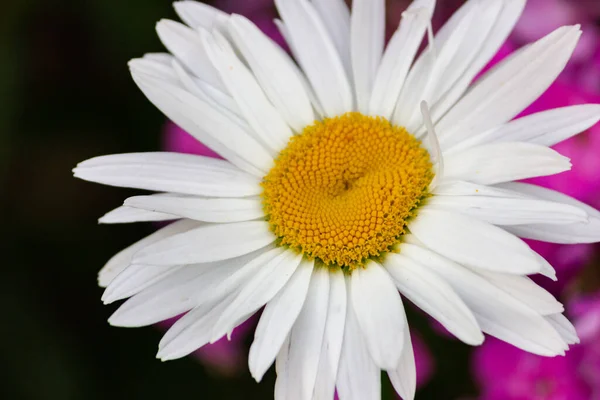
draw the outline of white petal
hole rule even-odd
[[[479,270],[473,271],[482,276],[495,286],[508,293],[516,299],[526,305],[535,310],[538,314],[545,315],[560,313],[564,311],[563,305],[555,299],[553,295],[534,282],[529,277],[523,276],[518,276]]]
[[[477,195],[473,196],[435,196],[427,200],[428,206],[462,214],[496,225],[519,225],[537,223],[549,223],[558,225],[588,221],[587,213],[580,208],[564,204],[536,199],[491,197]]]
[[[145,247],[136,254],[133,261],[137,264],[164,265],[172,265],[202,263],[224,260],[244,255],[264,247],[275,241],[276,237],[270,231],[268,223],[263,221],[250,221],[237,223],[225,224],[205,225],[187,232],[172,236]]]
[[[371,261],[363,268],[358,268],[352,272],[350,282],[350,293],[358,324],[362,331],[367,346],[374,361],[379,368],[386,370],[394,369],[399,361],[402,351],[403,335],[409,333],[403,331],[404,325],[401,318],[403,307],[400,297],[391,277],[382,266],[375,262]]]
[[[571,164],[568,158],[562,156],[554,150],[544,146],[527,143],[510,142],[508,143],[494,143],[482,145],[450,154],[445,154],[444,179],[449,180],[463,180],[483,184],[492,184],[535,177],[551,175],[570,170]]]
[[[171,65],[173,60],[176,59],[169,53],[146,53],[143,57],[144,60],[156,62],[162,64],[167,67]],[[131,62],[135,60],[130,61]]]
[[[351,56],[354,84],[358,108],[361,113],[368,113],[371,94],[377,71],[383,54],[385,29],[385,0],[354,0],[352,4],[351,23]]]
[[[509,227],[510,231],[519,236],[532,239],[556,243],[572,244],[577,243],[594,243],[600,241],[600,212],[591,207],[568,196],[550,189],[543,188],[535,185],[513,182],[501,185],[501,187],[538,198],[570,205],[583,209],[588,214],[588,222],[556,226],[548,224],[539,224],[515,227]]]
[[[426,137],[422,140],[423,145],[427,150],[430,156],[430,159],[433,164],[434,178],[429,186],[429,190],[434,190],[437,185],[443,180],[445,173],[445,164],[443,155],[431,116],[428,104],[424,100],[421,104],[421,111],[423,120],[427,130]]]
[[[236,292],[232,292],[225,296],[216,297],[198,306],[189,312],[177,321],[171,327],[163,337],[159,344],[159,350],[156,357],[164,361],[178,359],[186,356],[203,346],[209,343],[211,328],[220,316],[222,312]]]
[[[281,375],[279,365],[277,369],[278,379],[294,382],[285,386],[280,396],[276,395],[276,398],[310,400],[315,386],[320,353],[323,341],[327,315],[327,307],[329,296],[329,271],[325,268],[315,268],[313,272],[306,300],[299,316],[290,333],[286,367]]]
[[[189,220],[179,220],[157,231],[123,250],[111,258],[107,263],[100,271],[98,275],[98,282],[100,287],[105,287],[118,275],[131,264],[133,256],[141,249],[147,246],[162,240],[163,239],[199,227],[201,224],[195,221]]]
[[[478,132],[484,131],[512,119],[542,94],[562,71],[571,55],[581,33],[578,26],[573,27],[562,27],[539,41],[523,49],[516,54],[500,64],[477,82],[473,87],[438,123],[438,129],[444,134],[439,138],[443,149],[447,149]]]
[[[594,104],[586,104],[559,108],[529,115],[509,122],[476,135],[455,146],[452,150],[461,149],[478,145],[483,143],[521,141],[547,146],[552,146],[576,135],[590,128],[600,120],[600,105]]]
[[[267,304],[262,314],[254,335],[254,340],[250,349],[248,360],[251,374],[259,382],[275,359],[299,314],[305,301],[315,261],[304,260],[298,267],[296,271],[284,288],[271,300]]]
[[[166,48],[190,70],[198,77],[202,79],[221,90],[225,90],[223,84],[211,62],[208,58],[200,37],[198,33],[186,26],[175,21],[167,20],[161,20],[156,27],[158,35]]]
[[[415,357],[412,344],[411,337],[409,333],[409,326],[405,314],[403,314],[405,329],[404,341],[402,354],[398,366],[394,370],[388,371],[389,378],[396,392],[401,396],[403,400],[413,400],[415,396],[417,381]]]
[[[376,76],[370,101],[369,114],[378,115],[390,119],[393,112],[408,73],[431,18],[434,0],[430,0],[424,7],[415,8],[415,3],[425,3],[423,2],[414,2],[408,10],[402,14],[402,19],[399,27],[390,40],[384,54]]]
[[[296,63],[292,60],[290,60],[290,67],[295,71],[298,78],[302,83],[309,98],[314,111],[318,119],[321,119],[325,114],[323,107],[322,107],[314,89],[313,89],[304,73]],[[289,31],[283,21],[279,19],[275,19],[274,22],[281,34],[284,38],[295,58],[299,59],[298,52],[295,48]]]
[[[278,355],[276,359],[276,372],[277,376],[275,384],[274,392],[274,396],[275,400],[287,400],[287,392],[293,390],[287,386],[290,385],[289,372],[289,366],[290,340],[289,335],[284,342]]]
[[[380,400],[381,392],[381,385],[380,370],[371,357],[364,338],[358,323],[352,304],[349,287],[351,285],[347,277],[348,300],[346,314],[346,322],[344,331],[343,342],[336,386],[340,400]]]
[[[409,225],[410,232],[427,247],[459,263],[487,270],[517,274],[530,274],[540,272],[541,265],[527,245],[516,237],[492,225],[465,216],[444,211],[424,208],[420,210],[417,216]]]
[[[553,356],[564,353],[566,344],[552,326],[541,316],[529,307],[495,286],[477,274],[427,249],[414,245],[405,243],[400,246],[400,252],[434,271],[449,283],[472,311],[475,316],[480,327],[485,332],[524,350],[538,355]]]
[[[143,58],[133,59],[129,61],[128,65],[131,70],[136,72],[166,81],[175,86],[183,87],[178,76],[172,67],[172,63],[176,60],[172,55],[168,54],[161,55],[159,58],[150,56],[149,58],[147,53]]]
[[[261,177],[270,169],[273,163],[273,159],[263,146],[254,139],[245,127],[236,123],[229,114],[200,99],[186,90],[175,86],[163,80],[132,70],[132,75],[136,83],[149,100],[170,119],[186,131],[241,169]]]
[[[89,181],[120,187],[128,187],[147,190],[179,193],[204,196],[223,197],[241,197],[257,195],[261,193],[260,181],[256,177],[239,170],[225,161],[207,157],[187,154],[160,152],[154,153],[140,153],[120,154],[97,157],[81,162],[73,171],[75,177]]]
[[[109,321],[112,325],[119,326],[134,327],[150,325],[176,316],[204,303],[211,301],[226,291],[220,289],[223,281],[227,280],[242,267],[255,259],[263,259],[271,254],[262,255],[263,252],[255,252],[248,255],[234,259],[212,263],[198,264],[186,266],[168,275],[135,295],[128,300],[110,317]],[[229,285],[236,289],[239,285]]]
[[[529,197],[511,190],[503,189],[498,187],[481,185],[463,181],[450,181],[446,182],[443,182],[438,185],[433,192],[434,195],[439,196],[479,196],[488,197],[511,198],[526,198]]]
[[[230,95],[223,92],[198,78],[193,77],[177,60],[173,60],[172,67],[176,74],[183,88],[190,92],[204,102],[215,108],[219,109],[223,114],[239,125],[243,126],[247,130],[251,129],[241,115],[241,111],[235,101]]]
[[[460,77],[454,82],[447,80],[448,89],[444,94],[440,89],[439,94],[443,95],[434,103],[433,112],[434,121],[438,121],[456,102],[465,92],[476,76],[497,52],[508,37],[516,24],[525,6],[526,0],[504,0],[500,2],[487,2],[476,0],[466,2],[439,31],[436,36],[436,42],[444,42],[451,33],[460,23],[461,16],[468,12],[471,7],[480,7],[480,16],[476,18],[471,31],[467,36],[471,39],[464,42],[463,46],[466,50],[470,48],[474,56]]]
[[[179,219],[179,217],[175,215],[155,212],[125,206],[121,206],[111,211],[100,218],[98,222],[104,224],[113,224],[137,222],[164,221]]]
[[[412,68],[400,95],[393,117],[394,123],[406,127],[410,132],[414,132],[422,123],[420,105],[423,101],[430,102],[434,100],[437,90],[447,77],[454,72],[451,68],[454,60],[459,58],[461,47],[476,15],[475,10],[473,9],[462,17],[461,22],[450,36],[446,42],[437,47],[438,42],[431,43]]]
[[[248,221],[260,218],[264,216],[260,199],[254,198],[243,198],[239,199],[223,198],[202,198],[185,196],[169,195],[138,196],[129,198],[125,201],[125,206],[133,207],[151,212],[167,213],[167,215],[176,215],[176,218],[187,218],[206,222],[221,223],[239,222]]]
[[[114,278],[104,292],[102,298],[103,304],[109,304],[115,301],[124,299],[132,296],[160,281],[170,274],[175,272],[182,268],[182,266],[162,266],[140,265],[131,265]]]
[[[436,275],[412,259],[401,254],[389,253],[386,258],[384,265],[394,280],[401,293],[443,325],[450,332],[465,343],[472,345],[480,345],[484,339],[483,335],[472,313],[450,286]]]
[[[164,360],[169,360],[182,357],[187,355],[210,341],[213,328],[225,309],[237,295],[245,283],[255,272],[281,254],[283,250],[279,248],[272,248],[266,251],[260,251],[223,264],[227,268],[217,268],[214,274],[221,274],[221,277],[207,279],[203,276],[198,287],[199,291],[193,291],[196,298],[194,304],[195,308],[175,323],[164,336],[159,345],[158,357]],[[208,288],[203,290],[207,280],[211,283]],[[236,265],[229,266],[231,262]],[[175,301],[179,301],[177,296]]]
[[[310,100],[304,86],[297,73],[293,68],[288,55],[257,28],[254,24],[244,17],[235,14],[229,21],[230,32],[234,41],[248,63],[260,85],[271,102],[287,122],[296,132],[300,132],[307,126],[313,124],[315,119]]]
[[[335,392],[335,386],[343,340],[346,315],[347,299],[345,278],[343,272],[339,269],[329,271],[330,279],[330,291],[326,322],[323,343],[321,351],[315,389],[313,396],[313,400],[331,400]]]
[[[292,131],[269,101],[262,89],[246,66],[240,61],[224,37],[214,31],[212,35],[203,30],[201,36],[209,58],[219,73],[222,80],[230,93],[236,101],[243,115],[256,134],[256,138],[266,147],[277,153],[283,149],[292,135]]]
[[[552,325],[566,342],[570,345],[575,344],[579,344],[580,342],[577,332],[575,328],[567,318],[561,313],[556,313],[558,314],[549,315],[545,317],[548,322]]]
[[[244,316],[252,314],[271,300],[286,284],[294,274],[302,260],[302,255],[298,254],[291,250],[288,250],[264,265],[261,270],[245,283],[240,292],[230,303],[214,326],[213,331],[212,341],[216,341],[226,333],[232,330]]]
[[[329,35],[326,28],[311,3],[306,0],[276,0],[275,4],[287,27],[294,51],[303,70],[306,74],[327,116],[334,117],[353,110],[353,97],[351,87],[347,76],[334,44]]]
[[[351,77],[350,40],[350,11],[344,0],[312,0],[315,9],[324,23],[335,46],[347,73]]]
[[[187,1],[178,1],[173,4],[176,11],[180,18],[189,26],[195,29],[202,28],[209,30],[221,27],[227,22],[228,16],[227,14],[220,10],[207,4],[196,1]]]

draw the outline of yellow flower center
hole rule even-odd
[[[364,264],[365,260],[378,257],[390,251],[405,233],[408,220],[413,216],[419,204],[427,195],[427,189],[434,176],[429,155],[418,140],[401,127],[394,126],[384,118],[365,116],[359,113],[347,114],[310,125],[299,135],[292,137],[288,145],[279,155],[272,170],[264,177],[262,198],[267,219],[281,246],[288,246],[312,258],[316,258],[328,265],[334,265],[351,270]]]

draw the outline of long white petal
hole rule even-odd
[[[206,81],[221,90],[225,90],[223,84],[216,70],[208,58],[205,49],[198,33],[192,29],[178,22],[169,20],[162,20],[155,26],[159,37],[167,49],[191,71],[198,77]]]
[[[312,124],[315,119],[310,100],[304,86],[297,73],[292,67],[292,62],[287,54],[245,17],[234,15],[229,21],[230,32],[235,43],[245,58],[266,95],[290,126],[297,132],[301,132],[307,126]]]
[[[233,98],[227,93],[225,93],[200,79],[192,76],[185,67],[180,64],[178,60],[173,60],[171,65],[179,80],[179,83],[188,91],[204,102],[215,108],[216,108],[238,125],[243,126],[246,130],[250,130],[249,126],[243,118],[240,108]]]
[[[130,297],[149,287],[182,268],[182,266],[163,266],[141,265],[131,265],[113,279],[104,292],[102,297],[102,301],[107,304]]]
[[[116,326],[135,327],[150,325],[176,316],[198,306],[211,301],[225,292],[219,289],[224,281],[228,279],[241,268],[255,259],[264,259],[265,255],[259,251],[235,259],[211,263],[191,265],[181,268],[146,288],[126,301],[109,319],[109,323]],[[230,285],[235,289],[240,285]],[[271,253],[266,253],[267,257]]]
[[[528,143],[508,142],[506,143],[494,143],[482,145],[450,154],[445,154],[444,179],[449,180],[464,180],[481,184],[492,184],[535,177],[551,175],[570,170],[571,164],[568,158],[562,156],[554,150],[544,146]]]
[[[351,55],[354,85],[356,93],[356,97],[359,111],[363,113],[368,113],[371,94],[377,71],[383,54],[385,30],[385,0],[354,0],[352,4],[351,23]]]
[[[260,381],[275,359],[299,314],[305,301],[315,261],[304,260],[286,285],[272,300],[268,302],[262,314],[254,335],[254,340],[250,349],[248,360],[250,371],[255,380]]]
[[[120,187],[128,187],[149,190],[206,196],[227,197],[241,197],[257,195],[261,193],[260,183],[259,179],[236,168],[225,161],[207,157],[187,154],[160,152],[153,153],[140,153],[120,154],[96,157],[79,163],[73,172],[75,177],[89,181]]]
[[[404,325],[401,318],[403,307],[400,297],[391,277],[381,265],[371,260],[364,268],[358,268],[352,272],[350,283],[350,293],[358,324],[362,331],[367,346],[374,361],[379,368],[386,370],[394,369],[399,361],[402,351],[403,335],[409,333],[403,331]]]
[[[293,133],[274,106],[270,102],[252,73],[236,55],[233,49],[222,35],[214,31],[212,35],[206,31],[202,31],[201,36],[209,58],[219,73],[228,91],[236,101],[243,115],[256,134],[259,141],[267,148],[273,150],[276,154],[284,148]]]
[[[214,298],[196,307],[174,323],[160,341],[157,357],[163,361],[178,359],[186,356],[203,346],[209,343],[210,338],[211,328],[219,317],[231,298],[236,294],[236,291]]]
[[[542,264],[536,259],[531,250],[526,244],[516,237],[495,226],[462,215],[439,210],[422,208],[409,226],[410,232],[427,247],[457,262],[486,270],[517,274],[528,274],[539,273]]]
[[[545,317],[548,322],[552,325],[566,342],[570,345],[575,344],[579,344],[580,340],[578,336],[575,328],[571,322],[561,313],[556,313],[558,314],[549,315]]]
[[[406,83],[401,91],[393,118],[394,123],[404,126],[413,133],[422,123],[420,111],[420,104],[424,101],[429,103],[435,99],[435,94],[448,75],[455,72],[451,69],[454,60],[460,59],[461,45],[467,40],[466,36],[476,16],[477,9],[473,8],[461,18],[461,22],[444,43],[438,46],[438,41],[431,43],[415,64],[408,75]]]
[[[274,400],[288,400],[287,393],[292,390],[287,388],[290,384],[289,373],[289,368],[290,338],[289,334],[282,346],[280,351],[276,359],[276,373],[277,377],[275,382],[274,395]]]
[[[316,380],[320,353],[324,337],[329,295],[329,271],[325,268],[315,268],[313,272],[306,300],[299,316],[290,333],[288,354],[284,380],[292,380],[293,384],[285,385],[285,391],[280,398],[277,394],[276,398],[288,399],[311,400]],[[282,377],[278,376],[278,380]]]
[[[401,396],[403,400],[413,400],[415,396],[417,382],[415,356],[414,354],[411,337],[409,333],[409,325],[405,314],[403,314],[406,334],[404,336],[404,341],[402,354],[398,366],[394,370],[388,371],[389,378],[396,392]]]
[[[196,1],[184,0],[186,1],[176,1],[173,5],[180,18],[189,26],[194,29],[201,28],[209,30],[222,27],[227,22],[228,16],[226,13],[212,6]]]
[[[264,265],[268,263],[281,254],[283,250],[276,248],[266,251],[258,252],[235,261],[235,266],[228,268],[219,268],[214,272],[221,275],[209,280],[210,286],[203,290],[206,279],[203,275],[200,280],[200,285],[195,285],[201,291],[194,291],[194,295],[199,299],[194,302],[195,308],[176,322],[164,336],[159,345],[159,351],[157,356],[163,360],[169,360],[186,356],[198,348],[210,342],[213,328],[225,309],[240,291],[246,281]],[[175,301],[180,301],[181,295],[175,297]],[[176,294],[181,290],[175,290]]]
[[[302,260],[302,254],[297,254],[291,250],[287,250],[279,256],[263,266],[259,272],[246,282],[238,295],[229,304],[213,327],[213,332],[212,341],[216,341],[226,333],[231,331],[239,322],[244,316],[252,314],[272,299],[286,284],[293,275],[300,264]]]
[[[534,282],[529,277],[523,276],[518,276],[493,272],[488,271],[474,270],[474,272],[482,276],[495,286],[510,294],[515,298],[533,309],[538,313],[542,315],[547,315],[561,313],[564,311],[563,305],[555,299],[553,295]]]
[[[552,146],[576,135],[590,128],[600,120],[600,104],[585,104],[558,108],[533,114],[514,120],[471,137],[452,148],[452,152],[486,143],[497,142],[510,142],[519,141],[532,143],[545,146]]]
[[[414,2],[408,10],[403,13],[401,23],[387,46],[376,76],[370,101],[369,114],[378,115],[390,119],[412,63],[429,24],[435,0],[426,1]],[[415,9],[415,3],[430,3],[422,6]]]
[[[353,96],[350,83],[334,44],[329,35],[326,28],[311,3],[306,0],[276,0],[275,4],[287,27],[294,51],[303,70],[306,74],[327,116],[334,117],[353,110]]]
[[[314,7],[323,21],[329,33],[347,73],[351,77],[350,37],[350,30],[351,20],[349,8],[344,0],[312,0]]]
[[[524,350],[536,354],[546,356],[552,356],[563,354],[567,346],[560,336],[548,321],[529,307],[495,286],[479,275],[431,251],[412,244],[405,244],[400,245],[400,252],[434,271],[449,283],[472,311],[475,316],[480,327],[485,332]]]
[[[172,64],[177,60],[172,55],[165,53],[159,53],[159,55],[150,55],[146,54],[143,58],[131,59],[128,64],[130,69],[137,71],[139,73],[163,80],[175,86],[184,87],[176,72],[172,67]]]
[[[340,399],[347,400],[379,400],[381,395],[381,385],[380,370],[373,360],[370,354],[353,308],[349,287],[350,286],[349,277],[346,282],[348,295],[348,300],[346,310],[346,322],[345,326],[337,380],[336,386]]]
[[[450,332],[465,343],[472,345],[480,345],[484,339],[483,335],[472,313],[450,286],[436,275],[412,259],[401,254],[390,253],[386,257],[384,265],[394,280],[401,293],[443,325]]]
[[[568,196],[559,192],[534,185],[522,183],[512,182],[498,186],[537,198],[562,203],[581,208],[587,213],[588,217],[587,222],[556,226],[549,224],[534,224],[525,226],[513,227],[507,228],[513,233],[521,237],[556,243],[572,244],[577,243],[594,243],[600,241],[600,212],[591,207]]]
[[[200,226],[201,224],[195,221],[189,220],[179,220],[159,230],[130,246],[120,252],[111,258],[107,263],[100,271],[98,275],[98,283],[100,287],[107,287],[110,282],[126,268],[132,263],[133,256],[141,249],[147,246],[160,241],[168,237],[191,230]]]
[[[330,270],[330,289],[329,302],[323,342],[320,358],[313,400],[331,400],[335,392],[335,385],[337,376],[345,325],[347,301],[346,286],[344,275],[340,269],[335,270]]]
[[[451,85],[446,93],[438,92],[442,96],[433,104],[433,117],[436,122],[448,111],[465,92],[476,76],[498,51],[514,28],[525,6],[526,0],[502,0],[500,9],[493,7],[489,7],[489,2],[477,0],[469,0],[460,8],[440,30],[436,36],[436,42],[443,42],[460,23],[460,19],[471,7],[479,6],[483,17],[480,17],[472,32],[469,36],[475,36],[471,40],[464,43],[466,48],[471,48],[475,56],[461,75],[455,82],[450,81],[446,82]],[[479,43],[479,48],[474,44]]]
[[[273,243],[276,238],[270,231],[268,223],[263,221],[250,221],[237,223],[208,225],[202,226],[184,233],[172,236],[145,247],[136,254],[133,261],[137,264],[164,265],[172,265],[202,263],[223,260],[244,255]]]
[[[166,81],[149,76],[132,69],[131,71],[134,81],[150,101],[170,119],[197,139],[243,170],[262,177],[271,167],[273,163],[273,158],[262,145],[253,138],[246,127],[237,123],[232,119],[230,114],[200,99],[186,90],[168,83]]]
[[[264,216],[260,199],[254,198],[241,198],[237,199],[227,198],[204,198],[185,196],[169,195],[138,196],[129,198],[125,201],[125,206],[132,207],[150,212],[166,213],[165,215],[175,215],[175,218],[187,218],[206,222],[221,223],[239,222],[248,221],[260,218]]]
[[[446,181],[448,182],[443,182],[434,189],[433,194],[437,196],[479,196],[488,197],[511,198],[527,198],[528,196],[510,190],[504,189],[498,187],[481,185],[463,181]]]
[[[519,225],[537,223],[549,223],[558,225],[582,222],[588,222],[587,213],[580,208],[560,203],[534,199],[490,197],[476,195],[474,196],[436,196],[427,200],[428,206],[462,214],[496,225]]]
[[[165,221],[179,219],[180,217],[170,214],[156,212],[124,206],[121,206],[109,212],[99,219],[98,222],[102,224],[115,224],[136,222]]]
[[[440,138],[442,148],[447,149],[476,133],[486,130],[512,119],[535,100],[548,88],[565,66],[572,53],[581,34],[578,26],[560,28],[544,38],[520,51],[512,57],[501,63],[476,83],[473,87],[438,123],[438,128],[443,134]]]

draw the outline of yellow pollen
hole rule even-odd
[[[319,122],[305,128],[301,134],[293,137],[275,161],[275,165],[263,180],[263,204],[271,229],[278,238],[279,245],[287,246],[324,263],[352,270],[364,264],[367,259],[379,257],[390,251],[406,231],[407,221],[413,216],[420,202],[428,195],[427,189],[434,176],[429,155],[418,140],[401,127],[394,126],[385,118],[365,116],[359,113],[348,113],[341,116]]]

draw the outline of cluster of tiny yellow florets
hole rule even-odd
[[[432,166],[429,155],[418,140],[401,127],[394,126],[384,118],[370,117],[357,113],[348,113],[338,117],[324,120],[306,128],[301,134],[293,137],[278,157],[273,168],[263,180],[263,205],[272,230],[279,239],[279,244],[293,248],[328,265],[335,265],[352,270],[370,258],[378,257],[390,250],[406,231],[407,222],[419,204],[427,195],[427,189],[433,177]]]

